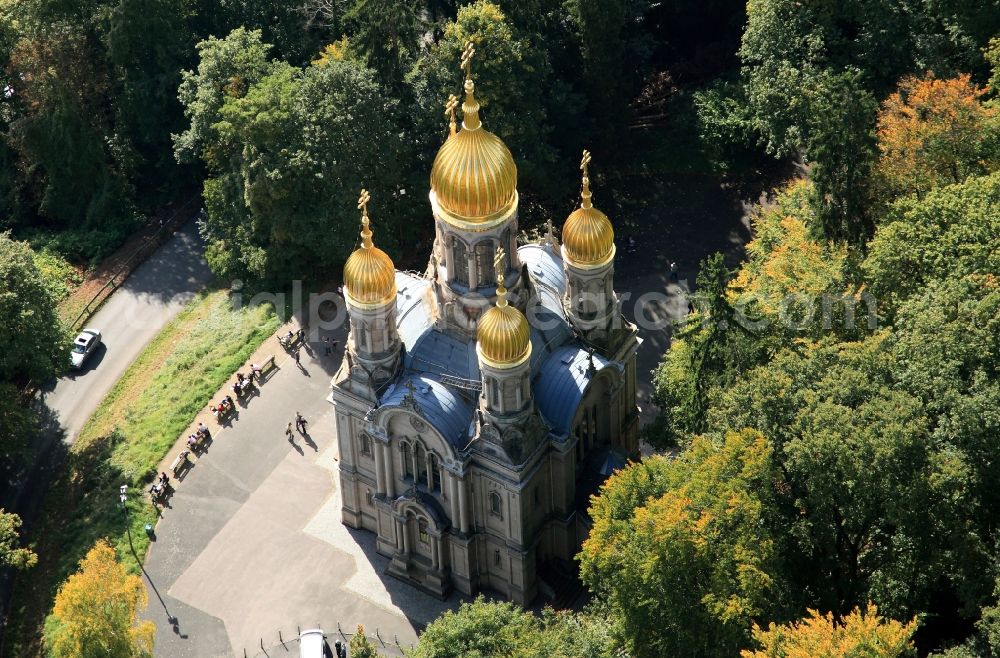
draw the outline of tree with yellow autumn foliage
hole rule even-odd
[[[151,658],[155,625],[150,621],[139,622],[137,613],[147,605],[147,594],[139,576],[129,574],[118,561],[114,549],[104,540],[99,540],[80,563],[80,569],[61,586],[57,595],[53,612],[46,621],[45,636],[48,655],[55,658]]]
[[[897,91],[886,99],[878,115],[877,139],[880,156],[876,169],[882,194],[887,198],[908,193],[922,194],[933,188],[964,181],[968,176],[989,173],[997,168],[997,149],[998,127],[996,107],[981,100],[988,90],[973,84],[968,73],[949,79],[939,79],[929,72],[924,78],[909,76],[901,79]]]
[[[741,651],[742,658],[901,658],[916,655],[911,638],[917,626],[916,618],[906,624],[891,619],[887,620],[880,617],[876,606],[870,605],[867,611],[857,609],[840,621],[835,621],[832,614],[821,615],[818,611],[810,609],[806,618],[784,625],[770,624],[766,631],[754,625],[753,636],[760,649]]]

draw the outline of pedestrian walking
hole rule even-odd
[[[297,333],[298,339],[301,345],[305,343],[306,333],[304,329],[300,328]]]
[[[300,358],[300,350],[296,349],[293,354],[294,354],[294,359],[297,365],[301,367]]]
[[[296,416],[295,421],[296,428],[300,433],[305,434],[306,432],[306,427],[307,423],[306,419],[302,416],[300,412],[296,412]]]
[[[330,346],[332,351],[336,350],[339,345],[339,340],[335,339],[333,341],[332,339]]]
[[[324,352],[325,356],[330,356],[332,352],[331,342],[329,337],[325,336],[321,338],[324,345]]]
[[[285,431],[286,437],[289,442],[294,442],[294,433],[292,428],[292,424],[290,421],[287,426]]]
[[[678,268],[677,263],[672,261],[669,266],[670,270],[670,277],[671,281],[676,282],[678,281]]]

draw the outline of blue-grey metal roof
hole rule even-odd
[[[453,336],[440,331],[431,330],[424,333],[408,353],[405,365],[412,370],[437,374],[446,374],[465,379],[478,380],[480,376],[477,357],[473,341]]]
[[[444,384],[439,379],[439,375],[449,375],[463,379],[478,380],[480,376],[474,340],[439,331],[433,327],[433,303],[429,281],[414,274],[397,272],[397,328],[406,349],[403,373],[395,384],[382,395],[381,405],[399,405],[406,391],[405,381],[414,381],[416,402],[428,420],[453,445],[464,447],[476,405],[476,395]],[[575,339],[562,305],[565,283],[561,258],[558,251],[546,245],[531,244],[518,247],[519,258],[527,267],[536,294],[527,309],[532,347],[531,361],[533,395],[540,411],[557,435],[568,435],[573,416],[589,380],[587,353]],[[599,370],[608,363],[595,353],[594,366]]]
[[[413,382],[413,394],[416,404],[428,422],[448,441],[458,448],[464,447],[468,439],[469,428],[471,424],[475,407],[473,402],[457,394],[430,375],[423,375],[407,371],[400,379],[382,395],[381,406],[402,406],[404,397],[408,392],[406,381]]]
[[[556,435],[565,436],[569,434],[575,413],[592,376],[589,372],[589,363],[588,352],[576,344],[563,346],[553,351],[541,365],[532,382],[532,389],[537,407]],[[593,357],[595,372],[601,370],[609,363],[596,352]]]
[[[396,271],[397,297],[397,330],[407,350],[410,351],[416,343],[431,327],[431,314],[426,307],[428,299],[429,281],[404,272]]]
[[[565,292],[565,281],[561,256],[557,249],[543,244],[527,244],[519,247],[517,252],[520,262],[528,266],[528,270],[534,282],[545,286],[553,290],[560,299]]]

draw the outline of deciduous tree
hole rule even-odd
[[[880,617],[876,606],[872,605],[865,612],[857,608],[841,620],[835,621],[832,614],[821,615],[818,611],[810,609],[804,619],[784,625],[770,624],[766,631],[754,625],[753,636],[760,649],[741,651],[742,658],[861,658],[903,658],[916,655],[911,639],[917,627],[916,618],[905,624],[897,621]]]
[[[18,531],[22,523],[21,519],[17,514],[7,513],[0,507],[0,568],[12,568],[23,570],[34,566],[37,562],[37,556],[32,550],[20,546]]]
[[[755,431],[729,433],[719,445],[704,437],[697,438],[677,460],[657,456],[627,467],[611,477],[591,504],[592,529],[579,556],[582,580],[621,623],[624,640],[630,654],[638,658],[680,655],[694,657],[732,655],[747,643],[750,623],[779,609],[784,594],[772,521],[773,489],[780,480],[767,439]]]
[[[114,551],[106,541],[100,540],[80,563],[80,569],[61,586],[57,595],[53,612],[46,622],[46,646],[52,658],[146,658],[152,656],[155,628],[152,621],[139,621],[138,614],[147,604],[146,590],[139,576],[129,574],[118,561]]]
[[[910,193],[922,194],[935,187],[962,182],[969,176],[987,174],[998,166],[998,128],[995,108],[981,101],[987,90],[973,84],[968,73],[949,79],[939,79],[929,74],[922,78],[908,76],[901,81],[898,89],[885,100],[878,116],[878,145],[880,153],[877,170],[883,188],[881,193],[887,198]]]

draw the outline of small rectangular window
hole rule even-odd
[[[369,506],[373,505],[373,494],[371,490],[372,489],[368,489],[366,493],[366,500]]]
[[[494,563],[497,567],[502,565],[502,559],[500,550],[495,550],[494,555]]]

